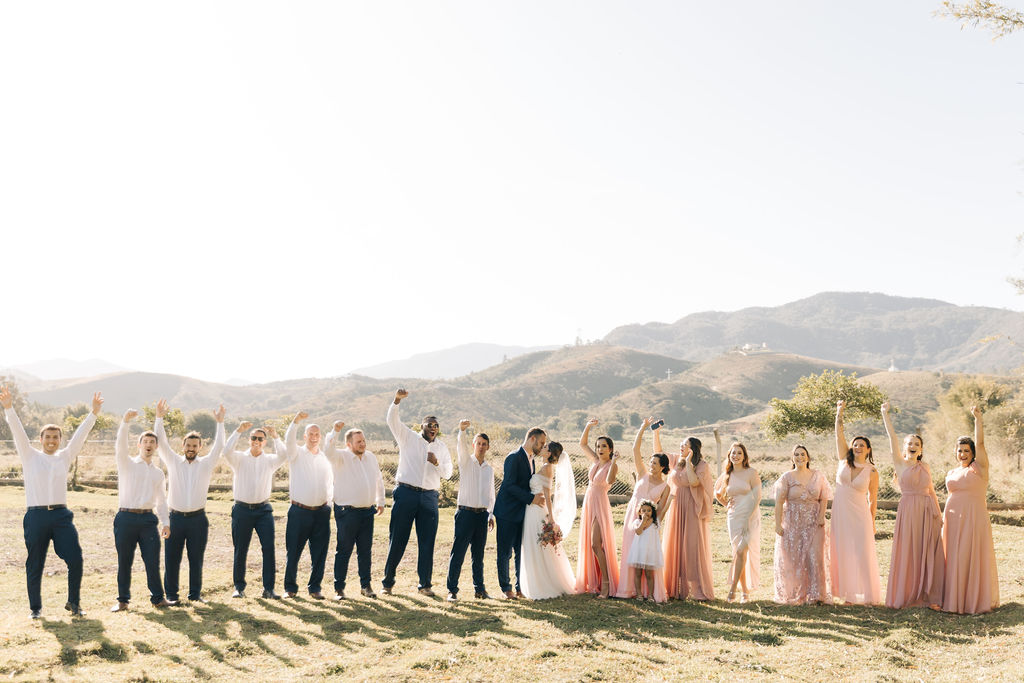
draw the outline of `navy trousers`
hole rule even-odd
[[[189,565],[189,584],[188,599],[199,600],[201,593],[204,556],[208,538],[209,523],[205,511],[195,514],[184,514],[172,511],[170,515],[170,535],[165,541],[165,562],[164,585],[167,598],[175,601],[179,599],[179,588],[180,566],[183,553],[186,549]]]
[[[136,547],[138,547],[144,563],[152,604],[160,603],[164,598],[164,593],[160,575],[160,542],[157,516],[151,512],[142,513],[118,512],[115,516],[113,526],[118,562],[117,582],[118,586],[118,602],[130,603],[130,594],[131,576]]]
[[[66,563],[68,572],[68,602],[75,605],[80,605],[80,592],[83,569],[83,557],[77,531],[73,523],[73,513],[67,508],[52,510],[27,510],[23,519],[24,538],[27,551],[26,568],[28,596],[31,610],[42,610],[41,583],[46,557],[52,540],[55,552]]]
[[[515,591],[520,591],[520,572],[523,525],[522,520],[516,521],[501,518],[497,518],[496,522],[497,528],[496,535],[498,580],[502,593],[512,590],[509,574],[509,561],[514,551],[516,576]]]
[[[233,582],[236,590],[243,591],[246,586],[246,562],[253,531],[257,533],[262,549],[262,578],[264,590],[273,591],[276,577],[276,561],[274,543],[274,523],[272,506],[267,502],[253,509],[246,504],[234,503],[231,514],[231,529],[234,548],[233,573]]]
[[[335,505],[334,509],[337,531],[336,550],[334,568],[334,588],[339,593],[345,589],[349,562],[354,545],[357,555],[357,564],[360,587],[369,589],[371,581],[371,551],[376,507],[362,508]]]
[[[416,529],[418,545],[418,555],[417,568],[420,588],[427,588],[431,586],[434,544],[438,525],[438,491],[417,491],[399,484],[393,491],[393,503],[389,531],[389,545],[382,585],[387,588],[394,586],[397,567],[403,556],[414,524]]]
[[[483,559],[487,536],[487,521],[489,516],[486,510],[478,512],[466,509],[458,509],[454,518],[455,527],[454,538],[449,561],[447,581],[447,588],[450,593],[457,594],[459,589],[458,585],[467,549],[471,548],[471,565],[474,590],[478,593],[486,593],[483,574]]]
[[[293,593],[298,592],[297,577],[298,563],[304,548],[308,542],[311,561],[311,571],[307,588],[310,593],[319,593],[321,588],[329,542],[331,509],[326,505],[315,511],[302,508],[292,504],[288,512],[286,530],[286,547],[287,555],[284,582],[285,591]]]

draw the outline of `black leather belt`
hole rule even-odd
[[[296,506],[302,509],[312,511],[318,511],[323,510],[326,506],[326,502],[324,505],[316,506],[311,506],[300,503],[294,500],[290,500],[291,504]]]
[[[205,508],[200,508],[200,509],[192,511],[185,512],[172,509],[170,511],[171,514],[179,515],[185,517],[194,516],[202,514],[205,514]]]
[[[481,507],[472,507],[461,505],[459,505],[458,508],[460,510],[468,511],[476,513],[486,513],[488,509]]]
[[[35,510],[52,510],[67,509],[67,504],[54,504],[51,505],[28,506],[26,509],[30,511]]]
[[[367,507],[363,507],[348,505],[335,505],[335,508],[343,511],[354,510],[361,511],[372,510],[376,510],[377,505],[372,505]]]
[[[400,482],[399,481],[398,486],[403,487],[419,492],[432,492],[435,490],[427,489]]]
[[[250,509],[257,509],[269,503],[269,501],[264,501],[260,503],[253,504],[235,500],[234,504]]]

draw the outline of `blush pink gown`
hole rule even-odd
[[[891,608],[915,607],[941,604],[945,572],[941,533],[941,515],[929,468],[922,462],[918,461],[904,469],[898,479],[901,495],[898,505],[893,536],[888,583],[885,604]]]
[[[614,594],[619,583],[618,568],[614,527],[608,493],[611,485],[607,483],[607,476],[612,460],[602,463],[594,463],[587,474],[589,482],[582,505],[580,524],[576,586],[576,593],[601,593],[603,580],[608,580],[609,595]],[[592,546],[592,536],[595,525],[600,528],[603,548],[609,577],[602,577]]]
[[[633,573],[628,565],[629,551],[636,534],[632,527],[632,523],[638,518],[638,510],[641,500],[650,500],[657,504],[669,482],[665,480],[657,484],[650,481],[650,474],[645,474],[636,483],[624,517],[624,530],[621,551],[621,560],[619,570],[619,580],[615,596],[619,598],[631,598],[635,596]],[[656,602],[663,602],[667,599],[664,581],[664,574],[662,569],[656,569],[654,573],[654,598]],[[646,591],[646,576],[641,581],[643,590]],[[660,526],[664,527],[664,520],[659,520]],[[670,513],[667,509],[666,515]]]
[[[882,603],[878,562],[868,496],[870,477],[874,468],[869,465],[852,470],[844,458],[838,466],[832,511],[830,542],[830,572],[833,596],[842,601],[854,604],[878,605]]]
[[[946,484],[949,495],[944,508],[942,538],[945,551],[945,581],[942,603],[943,611],[965,614],[976,614],[990,611],[999,605],[999,589],[993,538],[986,502],[988,478],[983,476],[976,464],[965,467],[958,467],[947,473]]]
[[[797,481],[794,471],[790,470],[781,476],[775,486],[776,498],[780,493],[784,501],[782,515],[783,536],[775,536],[774,563],[775,601],[783,604],[800,605],[815,601],[832,602],[827,580],[826,530],[818,524],[820,502],[832,498],[832,490],[825,476],[818,470],[813,471],[806,485],[802,485]]]
[[[668,509],[662,531],[665,588],[667,596],[682,599],[689,597],[698,600],[713,600],[712,561],[709,526],[712,514],[713,479],[708,464],[702,460],[694,469],[700,484],[693,487],[689,486],[685,471],[675,468],[679,454],[669,455],[672,468],[668,478],[673,500]]]

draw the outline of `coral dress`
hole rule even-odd
[[[878,564],[873,527],[868,498],[868,491],[871,473],[875,469],[870,465],[859,468],[855,473],[843,458],[838,467],[832,512],[830,543],[830,569],[833,597],[848,603],[876,605],[882,602]]]
[[[663,527],[664,582],[667,596],[682,599],[689,597],[698,600],[714,600],[712,577],[712,560],[709,525],[713,510],[712,502],[713,482],[709,465],[703,460],[694,468],[699,485],[690,487],[685,471],[675,467],[679,454],[669,455],[672,467],[668,478],[670,489],[674,497],[666,515]]]
[[[651,480],[649,472],[639,479],[636,483],[624,517],[624,530],[621,551],[621,562],[619,572],[619,582],[614,595],[619,598],[630,598],[635,597],[634,583],[632,573],[629,569],[628,559],[631,546],[636,535],[632,527],[633,522],[638,518],[638,511],[641,500],[650,500],[657,504],[668,484],[667,479],[655,485]],[[664,602],[667,598],[663,572],[659,570],[654,572],[655,576],[654,596],[655,602]],[[645,591],[646,576],[642,580],[642,587]]]
[[[614,527],[608,493],[611,485],[607,483],[608,471],[613,462],[609,460],[604,463],[594,463],[588,473],[589,482],[582,505],[580,524],[576,586],[576,593],[597,593],[601,591],[603,581],[608,580],[609,594],[614,594],[619,581]],[[592,536],[595,525],[600,528],[602,543],[609,577],[601,577],[597,559],[592,548]]]
[[[986,503],[987,477],[983,476],[976,464],[965,467],[957,467],[946,475],[946,486],[949,493],[944,509],[942,538],[945,551],[945,583],[942,602],[942,610],[964,614],[976,614],[990,611],[999,605],[998,579],[992,531]]]
[[[734,477],[723,473],[716,487],[724,486],[727,503],[727,527],[733,552],[746,549],[747,553],[743,569],[743,575],[748,593],[757,590],[760,584],[760,514],[759,510],[760,486],[754,487],[743,477]]]
[[[937,605],[942,602],[945,569],[941,533],[941,515],[929,468],[917,460],[913,465],[906,467],[898,478],[901,495],[898,506],[893,536],[888,584],[885,603],[887,607],[896,608]]]
[[[832,490],[826,478],[820,471],[813,470],[806,484],[802,486],[797,479],[794,470],[784,472],[775,485],[776,498],[781,494],[783,501],[782,521],[783,535],[775,537],[774,562],[775,598],[778,603],[797,605],[818,601],[831,602],[831,597],[827,581],[826,531],[824,527],[818,525],[820,502],[832,498]]]

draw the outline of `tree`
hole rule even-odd
[[[186,432],[184,414],[180,409],[175,408],[169,410],[163,419],[164,428],[168,436],[182,438]],[[156,420],[155,405],[143,405],[144,424],[151,425]]]
[[[971,25],[975,27],[982,26],[992,32],[994,40],[1018,30],[1024,29],[1024,13],[986,0],[977,0],[964,4],[958,4],[947,0],[942,3],[942,9],[936,10],[935,15],[951,18],[961,22],[961,28]]]
[[[856,373],[846,376],[843,371],[825,370],[819,375],[809,375],[801,378],[790,400],[772,398],[771,411],[762,425],[770,438],[781,439],[791,434],[802,434],[811,433],[824,434],[834,430],[836,405],[839,400],[846,401],[846,416],[847,420],[870,419],[880,420],[880,405],[888,399],[876,385],[857,380]]]
[[[0,385],[6,385],[11,394],[13,402],[13,407],[23,421],[25,418],[25,411],[26,401],[24,396],[17,384],[15,378],[10,376],[2,376],[0,379]],[[13,439],[9,426],[5,419],[0,424],[0,439],[7,440]]]
[[[186,432],[195,431],[200,433],[204,439],[211,439],[215,437],[217,424],[216,419],[212,413],[204,412],[195,412],[190,415],[186,424]]]
[[[91,407],[84,403],[67,406],[64,410],[63,419],[64,429],[67,436],[70,436],[86,418],[91,411]],[[110,414],[105,414],[101,412],[97,417],[90,434],[98,432],[107,431],[115,429],[118,423],[116,418]]]

